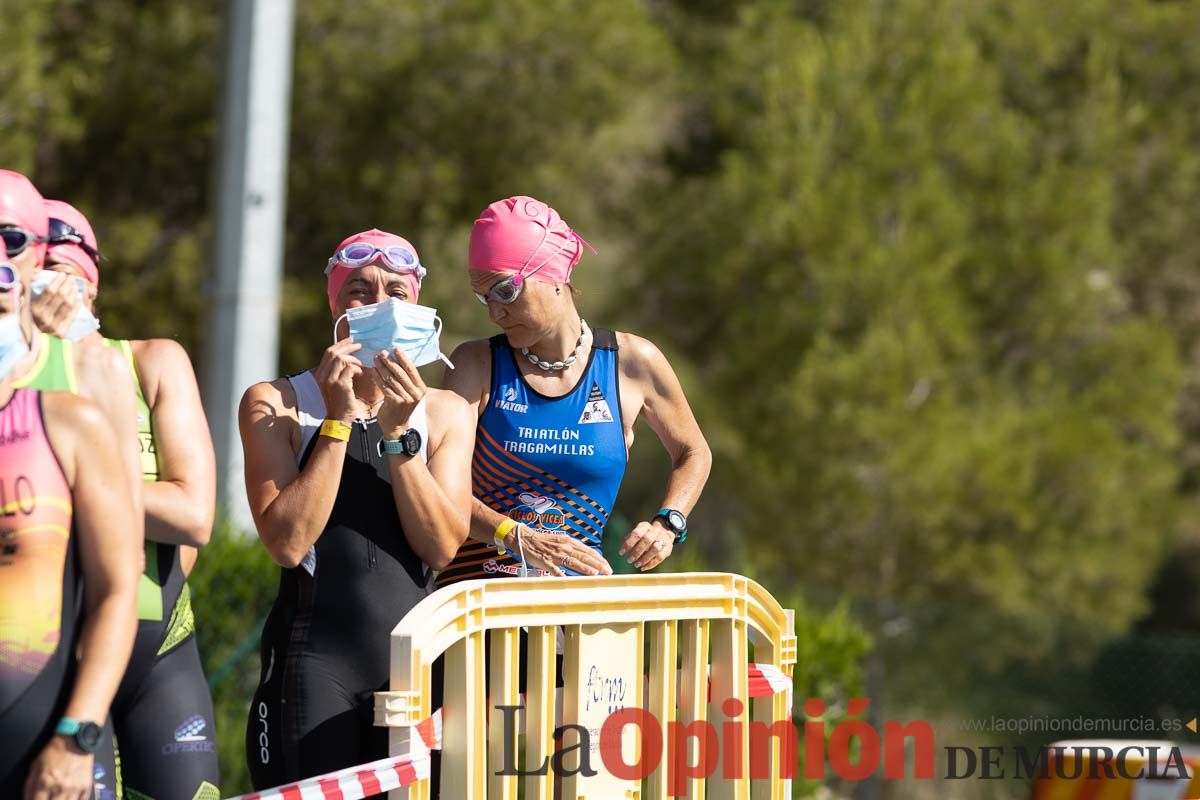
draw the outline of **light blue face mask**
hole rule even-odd
[[[440,351],[440,336],[441,322],[434,309],[391,298],[381,303],[350,308],[334,325],[334,342],[338,340],[337,327],[343,317],[347,320],[351,339],[363,347],[352,355],[365,367],[373,367],[375,355],[382,351],[400,348],[417,367],[441,360],[453,370],[453,365]]]
[[[100,325],[99,321],[86,306],[86,297],[88,286],[86,279],[80,277],[68,276],[69,280],[73,281],[77,290],[79,304],[63,338],[76,341],[99,329]],[[52,284],[60,273],[52,270],[43,269],[35,277],[30,286],[31,296],[36,299]]]
[[[13,368],[29,351],[29,345],[21,328],[19,313],[13,312],[0,319],[0,380],[6,379]]]

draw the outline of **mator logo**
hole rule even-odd
[[[516,413],[523,414],[527,413],[529,408],[528,404],[516,402],[518,395],[516,387],[512,386],[507,386],[495,400],[494,407],[500,410]]]

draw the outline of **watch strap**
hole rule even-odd
[[[675,534],[674,544],[679,544],[685,542],[687,537],[687,529],[686,516],[681,512],[675,509],[663,507],[651,518],[651,522],[661,518],[664,520],[666,528]],[[685,520],[682,529],[676,528],[671,522],[671,515],[676,514]]]
[[[54,730],[55,735],[74,736],[83,728],[83,722],[69,717],[64,716],[58,722]]]
[[[378,446],[380,456],[389,455],[405,455],[410,457],[415,456],[420,452],[421,444],[421,432],[414,428],[409,428],[401,434],[398,439],[380,439]],[[413,446],[408,445],[412,440]]]
[[[84,720],[77,720],[65,716],[60,719],[55,728],[55,734],[64,736],[72,739],[78,748],[85,753],[95,753],[99,746],[103,733],[102,727],[95,722]]]
[[[378,450],[381,455],[401,455],[405,454],[405,449],[402,440],[398,439],[393,440],[381,439],[378,445]]]

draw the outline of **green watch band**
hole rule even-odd
[[[54,734],[72,738],[80,749],[86,753],[95,753],[99,746],[103,733],[102,727],[92,721],[78,720],[65,716],[56,724]]]
[[[83,726],[82,722],[65,716],[60,719],[55,728],[54,733],[58,735],[73,736],[77,734]]]
[[[674,544],[680,544],[686,541],[687,533],[687,520],[685,515],[681,512],[675,509],[663,508],[651,518],[651,521],[662,519],[665,527],[675,534]]]

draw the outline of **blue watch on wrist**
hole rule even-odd
[[[55,728],[54,733],[72,738],[80,749],[86,753],[95,753],[99,746],[104,730],[95,722],[76,720],[65,716],[60,719]]]
[[[396,440],[382,439],[378,444],[378,454],[382,457],[386,455],[404,455],[410,457],[417,455],[421,450],[422,440],[420,432],[414,428],[409,428]]]
[[[675,534],[674,544],[679,544],[686,541],[687,531],[687,520],[685,515],[681,512],[677,510],[668,508],[662,508],[651,519],[652,522],[662,519],[664,526]]]

